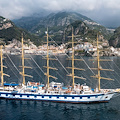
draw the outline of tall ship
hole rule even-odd
[[[71,103],[93,103],[108,102],[114,95],[118,93],[117,89],[101,89],[100,84],[100,80],[102,79],[109,80],[113,80],[109,78],[105,78],[100,75],[100,71],[103,70],[109,71],[111,69],[104,69],[100,67],[100,61],[108,61],[104,59],[100,59],[99,51],[100,52],[98,45],[99,47],[98,34],[97,37],[97,58],[95,59],[97,62],[97,68],[92,68],[90,69],[97,70],[97,75],[91,77],[98,79],[98,86],[96,89],[92,89],[88,86],[85,84],[82,85],[78,84],[75,83],[75,79],[85,79],[85,78],[78,76],[75,75],[75,70],[83,70],[85,69],[75,67],[75,61],[82,61],[82,59],[75,59],[74,54],[74,39],[73,28],[72,31],[72,55],[69,59],[73,62],[72,63],[71,67],[68,67],[69,70],[70,68],[72,72],[67,76],[70,76],[72,79],[72,85],[68,86],[63,86],[63,84],[62,83],[54,82],[50,82],[50,78],[57,79],[57,78],[51,75],[50,74],[50,70],[57,70],[57,68],[54,68],[50,66],[50,60],[55,60],[57,59],[50,58],[49,51],[49,39],[48,28],[46,32],[47,44],[47,54],[45,58],[47,62],[46,61],[46,66],[43,67],[46,68],[46,73],[44,73],[47,79],[47,84],[38,83],[34,82],[25,82],[25,77],[32,77],[32,76],[25,74],[25,68],[31,68],[24,65],[24,60],[27,58],[24,58],[23,38],[22,36],[22,72],[19,73],[22,75],[23,82],[21,85],[15,84],[10,84],[4,83],[4,77],[2,76],[6,75],[9,76],[7,74],[3,73],[3,67],[5,67],[3,64],[2,59],[3,61],[2,52],[2,45],[1,48],[0,52],[1,54],[1,72],[0,70],[1,76],[0,95],[0,99],[7,99],[22,100],[47,101],[52,102]]]

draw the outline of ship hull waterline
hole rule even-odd
[[[109,102],[109,101],[113,96],[114,94],[115,96],[116,92],[113,93],[112,91],[112,93],[102,94],[82,95],[54,95],[38,94],[30,94],[18,93],[14,94],[12,93],[8,93],[0,92],[0,99],[15,100],[19,100],[34,101],[40,101],[51,102],[66,103],[86,103],[84,104],[89,103],[104,103]]]

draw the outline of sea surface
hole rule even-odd
[[[76,104],[45,102],[35,101],[31,101],[9,100],[0,100],[0,120],[120,120],[120,95],[117,95],[112,98],[108,103],[90,104]],[[105,62],[101,62],[101,68],[109,69],[113,69],[115,71],[111,71],[109,72],[107,71],[101,72],[101,76],[111,78],[115,80],[101,80],[101,88],[120,88],[120,57],[104,57],[101,59],[108,59],[113,61]],[[46,72],[46,69],[41,66],[46,66],[46,63],[45,56],[35,55],[26,55],[25,57],[31,59],[26,59],[25,62],[26,66],[30,66],[33,68],[31,69],[27,69],[25,70],[26,74],[32,75],[34,77],[32,78],[27,78],[26,76],[26,82],[29,81],[34,81],[42,83],[47,83],[46,78],[42,72]],[[97,72],[90,69],[97,66],[97,64],[95,60],[89,60],[94,58],[89,57],[79,57],[84,60],[82,61],[76,61],[75,64],[76,67],[84,68],[86,70],[84,71],[75,71],[76,76],[81,76],[87,79],[85,80],[80,80],[76,79],[75,81],[76,83],[85,84],[85,83],[93,88],[97,88],[97,80],[94,79],[89,76],[94,76]],[[63,82],[65,86],[66,85],[71,85],[72,79],[65,75],[70,74],[71,70],[65,68],[69,66],[71,66],[71,61],[67,60],[68,56],[62,55],[60,56],[51,56],[51,57],[59,60],[52,61],[50,62],[50,66],[55,67],[59,70],[57,71],[50,70],[50,74],[51,74],[58,78],[57,80],[50,79],[50,81]],[[4,66],[5,64],[8,68],[4,68],[4,72],[10,75],[10,77],[4,77],[5,81],[10,83],[12,82],[21,83],[22,81],[22,77],[18,74],[21,70],[21,60],[21,56],[19,55],[4,55],[7,57],[3,60],[4,62]]]

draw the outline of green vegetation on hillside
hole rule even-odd
[[[39,45],[41,42],[39,37],[29,33],[21,28],[16,27],[13,22],[9,21],[11,20],[7,20],[3,17],[0,17],[0,29],[1,27],[0,32],[0,39],[3,44],[3,42],[7,44],[8,44],[8,42],[14,39],[19,40],[20,42],[21,38],[21,34],[23,33],[24,35],[24,39],[29,39],[33,42],[35,43],[33,44]],[[2,27],[6,25],[6,23],[12,25],[10,27],[6,28]]]

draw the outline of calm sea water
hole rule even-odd
[[[120,120],[120,96],[119,96],[112,98],[110,102],[109,103],[91,104],[72,104],[58,103],[34,101],[26,101],[4,100],[0,100],[0,120],[53,120]],[[110,59],[114,61],[113,62],[109,62],[101,63],[101,65],[105,68],[114,69],[114,72],[102,72],[102,76],[107,77],[114,79],[114,81],[101,80],[101,88],[120,88],[120,58],[118,57],[110,57],[106,59]],[[47,82],[46,81],[46,77],[42,74],[47,70],[44,68],[40,69],[37,65],[41,66],[45,66],[46,65],[46,61],[42,59],[42,57],[37,55],[33,55],[35,56],[32,56],[31,60],[26,60],[25,64],[29,66],[32,66],[33,69],[29,70],[28,68],[26,71],[27,74],[33,75],[33,79],[31,78],[26,78],[26,81],[35,81],[43,83]],[[4,60],[4,64],[9,67],[7,68],[9,69],[4,69],[5,73],[9,74],[11,76],[10,78],[4,77],[5,81],[8,82],[13,82],[20,83],[22,80],[20,74],[19,76],[19,71],[22,69],[18,67],[21,66],[21,60],[19,55],[17,56],[10,56],[5,59]],[[80,67],[85,69],[87,71],[76,71],[75,73],[76,75],[85,77],[86,79],[85,81],[76,79],[76,83],[81,83],[81,84],[85,83],[95,89],[97,82],[98,81],[93,79],[89,76],[94,75],[95,71],[94,72],[87,68],[91,67],[95,67],[96,65],[96,61],[92,60],[92,61],[87,60],[92,58],[84,57],[82,58],[86,61],[85,62],[81,62],[77,61],[75,64],[76,67]],[[56,81],[61,82],[62,82],[66,85],[72,84],[71,83],[71,78],[65,76],[70,72],[72,71],[68,70],[68,72],[63,66],[66,67],[71,65],[71,62],[66,60],[67,56],[57,56],[57,58],[58,58],[60,62],[55,61],[50,62],[50,65],[58,68],[58,71],[51,71],[50,73],[58,78]],[[30,55],[26,55],[26,57],[31,57]],[[54,79],[50,79],[51,82]],[[35,62],[32,59],[34,58]],[[62,63],[62,67],[60,61]],[[17,69],[15,67],[16,65]]]

